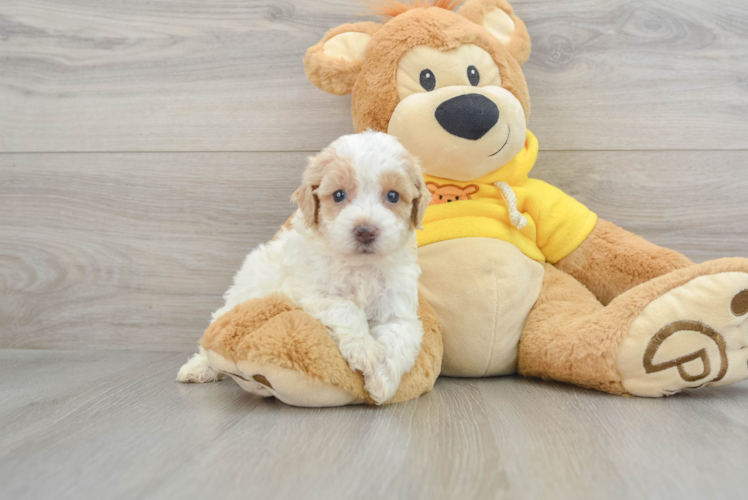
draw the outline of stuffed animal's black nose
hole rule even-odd
[[[355,227],[354,232],[356,238],[359,242],[364,244],[368,244],[372,243],[375,239],[377,235],[377,229],[370,225],[359,225]]]
[[[477,140],[484,136],[499,120],[500,112],[495,103],[483,95],[477,94],[467,94],[452,98],[439,105],[435,112],[435,116],[440,125],[448,132],[453,135],[470,140]]]

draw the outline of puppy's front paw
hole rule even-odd
[[[392,368],[389,362],[385,360],[379,364],[376,370],[365,374],[365,388],[377,405],[381,405],[390,400],[396,393],[400,383],[400,379]]]
[[[377,366],[380,364],[383,358],[383,348],[373,339],[367,336],[367,338],[351,340],[341,343],[339,347],[342,355],[348,363],[352,370],[361,372],[365,374],[375,371]]]

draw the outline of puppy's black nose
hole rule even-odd
[[[435,112],[435,116],[440,125],[448,132],[453,135],[470,140],[477,140],[483,137],[499,120],[500,112],[495,103],[483,95],[477,94],[467,94],[452,98],[439,105]]]
[[[359,225],[355,227],[354,232],[356,238],[359,242],[364,244],[368,244],[372,243],[375,239],[377,235],[377,229],[373,226],[363,224],[365,225]]]

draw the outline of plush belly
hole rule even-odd
[[[513,374],[516,370],[519,339],[529,313],[540,293],[544,272],[543,266],[522,254],[516,246],[501,240],[486,238],[463,238],[430,244],[419,249],[419,263],[422,268],[420,290],[436,311],[442,326],[444,353],[442,368],[442,375],[464,377],[482,377]]]

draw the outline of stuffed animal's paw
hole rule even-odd
[[[722,272],[700,276],[658,297],[647,306],[631,325],[628,336],[622,342],[619,355],[619,369],[624,387],[633,395],[655,397],[671,395],[686,389],[730,384],[748,379],[748,272]],[[748,271],[748,260],[745,266]]]

